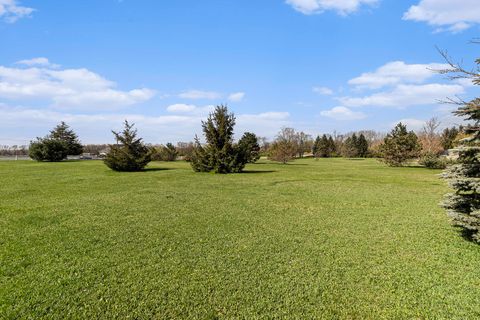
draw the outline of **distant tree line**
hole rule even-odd
[[[112,131],[116,144],[95,144],[81,145],[76,134],[66,123],[62,122],[53,129],[44,138],[38,138],[30,143],[28,153],[32,159],[40,161],[62,161],[69,155],[78,155],[85,153],[104,158],[105,163],[112,169],[120,171],[134,171],[141,170],[151,161],[173,161],[181,159],[190,162],[194,171],[202,172],[231,173],[243,171],[246,164],[255,162],[262,156],[276,162],[287,163],[297,158],[312,157],[316,159],[334,157],[357,158],[379,158],[392,166],[403,166],[412,159],[419,159],[424,166],[432,168],[444,168],[449,162],[440,156],[450,149],[454,148],[465,135],[463,127],[452,127],[439,131],[440,122],[435,118],[428,121],[419,133],[408,130],[404,124],[400,123],[388,134],[369,130],[351,132],[344,134],[335,133],[318,135],[314,138],[310,134],[287,127],[281,129],[273,141],[269,141],[250,132],[245,132],[238,141],[234,141],[235,116],[224,106],[218,106],[202,124],[202,128],[205,144],[196,137],[194,142],[179,142],[176,146],[171,143],[163,145],[150,145],[143,143],[142,139],[137,137],[137,132],[133,125],[125,121],[123,131],[119,132]],[[11,155],[28,152],[25,149],[3,147],[0,154]]]

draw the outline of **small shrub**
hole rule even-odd
[[[434,153],[426,153],[420,158],[419,163],[427,168],[432,169],[445,169],[450,163],[451,165],[451,161],[450,161],[444,157],[441,157]]]

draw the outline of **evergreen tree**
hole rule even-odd
[[[328,139],[326,135],[324,134],[323,133],[321,140],[320,139],[319,149],[318,151],[319,157],[329,157],[330,155],[330,147]]]
[[[104,163],[113,170],[118,171],[126,171],[130,172],[143,170],[146,165],[151,161],[152,150],[143,144],[142,138],[137,138],[137,130],[133,128],[134,124],[130,124],[125,119],[123,131],[119,133],[112,130],[117,142],[115,145],[110,145],[110,149],[105,158]]]
[[[357,148],[357,156],[360,157],[364,158],[367,157],[368,153],[368,149],[369,145],[367,140],[363,134],[362,132],[359,137],[357,141],[356,150]]]
[[[358,139],[356,133],[353,133],[351,136],[346,139],[344,143],[343,152],[346,157],[353,158],[358,157]]]
[[[36,141],[31,141],[29,149],[29,154],[32,159],[39,161],[51,161],[56,162],[61,161],[67,158],[67,155],[80,155],[83,151],[83,147],[78,140],[76,133],[72,130],[69,127],[63,120],[61,123],[51,130],[49,134],[43,138],[37,138]]]
[[[455,140],[460,132],[458,128],[457,127],[453,127],[451,128],[445,128],[442,133],[441,138],[441,143],[444,150],[453,149]]]
[[[336,147],[335,141],[333,140],[332,136],[329,136],[328,141],[329,156],[331,157],[336,155],[337,152]]]
[[[443,175],[455,192],[446,195],[443,205],[452,221],[453,225],[459,227],[462,231],[464,236],[480,244],[480,98],[476,98],[470,101],[452,100],[449,101],[458,105],[458,109],[453,113],[461,117],[470,122],[468,126],[464,127],[462,132],[467,137],[459,141],[459,146],[454,150],[458,155],[457,163],[447,168]],[[480,85],[480,59],[475,60],[477,65],[476,69],[466,70],[458,63],[453,63],[447,55],[443,53],[444,57],[452,69],[441,70],[440,73],[454,73],[451,77],[453,79],[463,78],[472,80],[473,85]]]
[[[447,194],[443,205],[455,226],[462,228],[464,235],[480,244],[480,126],[480,98],[477,98],[458,108],[455,113],[459,116],[465,117],[468,120],[473,120],[475,124],[465,128],[465,133],[470,136],[462,140],[456,151],[458,155],[457,164],[451,166],[444,172],[443,177],[448,180],[450,186],[454,189],[454,193]]]
[[[320,136],[317,136],[314,142],[312,149],[312,153],[315,158],[318,158],[319,156],[319,152],[321,141],[321,140]]]
[[[202,126],[207,145],[202,146],[197,137],[193,155],[191,160],[191,164],[194,171],[207,172],[224,173],[241,172],[247,162],[248,158],[243,149],[238,146],[233,144],[233,131],[235,123],[235,117],[233,113],[229,113],[226,106],[217,106],[213,113],[211,113],[206,121],[202,121]]]
[[[391,166],[401,166],[408,160],[417,157],[421,149],[417,135],[412,131],[408,132],[406,126],[401,123],[399,123],[385,138],[383,143],[380,148],[383,155],[383,158],[386,163]]]
[[[65,142],[61,140],[51,138],[47,136],[48,137],[42,138],[37,138],[37,140],[30,143],[29,150],[29,156],[33,159],[39,161],[43,161],[58,162],[63,160],[67,158],[68,153],[67,152],[68,148]]]
[[[239,148],[242,149],[247,158],[247,162],[249,163],[253,163],[259,160],[260,158],[260,148],[257,137],[254,133],[246,132],[239,141],[238,144]]]
[[[83,151],[83,145],[79,142],[77,134],[72,130],[70,128],[66,123],[62,121],[61,123],[57,125],[54,129],[50,131],[49,137],[53,139],[57,140],[64,141],[67,149],[66,151],[68,155],[80,155]]]

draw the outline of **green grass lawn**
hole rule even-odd
[[[447,189],[434,171],[418,168],[389,168],[374,160],[306,159],[286,165],[265,162],[248,166],[245,174],[221,175],[194,173],[186,162],[152,163],[145,173],[115,173],[98,161],[53,163],[20,162],[0,162],[0,318],[13,319],[173,318],[208,319],[222,318],[357,319],[401,318],[466,319],[480,318],[480,247],[465,240],[450,226],[445,213],[438,205]]]

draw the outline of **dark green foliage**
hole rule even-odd
[[[315,158],[317,158],[319,153],[320,148],[321,140],[320,136],[317,136],[312,147],[312,153]]]
[[[113,170],[118,171],[125,171],[129,172],[140,171],[151,161],[151,156],[152,152],[148,147],[144,145],[141,138],[137,138],[137,130],[133,128],[134,124],[130,124],[125,119],[123,132],[119,133],[112,131],[116,139],[117,143],[113,145],[110,145],[110,149],[105,158],[104,163]]]
[[[61,140],[45,137],[47,138],[37,138],[37,140],[30,143],[29,150],[29,156],[33,159],[39,161],[45,161],[56,162],[61,161],[67,158],[68,152],[67,153],[68,148],[65,142]]]
[[[248,163],[254,163],[260,159],[260,148],[257,137],[254,133],[246,132],[239,141],[238,143],[238,147],[243,150],[243,153],[245,154]]]
[[[176,148],[172,143],[168,143],[164,146],[161,146],[156,148],[153,153],[152,156],[152,160],[157,161],[174,161],[177,159],[178,153]]]
[[[391,166],[402,166],[409,160],[418,156],[421,149],[417,135],[412,131],[407,131],[407,127],[400,122],[385,138],[383,143],[380,148],[384,161]]]
[[[199,172],[232,173],[241,172],[247,163],[247,156],[242,148],[233,144],[233,131],[235,123],[235,117],[233,113],[229,113],[226,106],[217,106],[214,112],[210,114],[207,121],[202,121],[202,127],[206,141],[206,145],[202,146],[196,137],[195,149],[192,155],[191,161],[191,165],[194,171]]]
[[[363,134],[362,132],[359,137],[357,141],[356,147],[357,151],[357,156],[360,157],[364,158],[368,156],[368,149],[369,145],[367,140]]]
[[[51,161],[55,162],[64,160],[69,155],[80,155],[83,151],[83,147],[78,140],[78,138],[74,131],[70,129],[66,123],[63,121],[58,125],[44,138],[37,138],[37,140],[30,143],[29,150],[29,156],[33,159],[39,161]]]
[[[68,155],[80,155],[83,151],[83,145],[79,142],[78,137],[74,131],[70,129],[70,127],[63,121],[53,129],[50,133],[49,137],[53,139],[59,140],[65,142],[67,150],[66,151]]]
[[[450,162],[444,157],[442,157],[435,153],[431,152],[427,152],[420,157],[419,163],[427,168],[432,169],[445,169]]]
[[[445,128],[442,133],[441,138],[441,143],[444,150],[453,149],[455,140],[460,132],[460,131],[457,127],[453,127],[451,128]]]
[[[332,157],[335,152],[336,147],[332,137],[328,137],[324,133],[321,139],[318,135],[315,141],[313,151],[314,157],[318,158],[321,157]]]
[[[354,134],[346,139],[343,146],[343,152],[344,156],[352,158],[357,157],[358,157],[358,139],[356,134],[354,132]]]
[[[474,124],[465,128],[465,133],[470,136],[462,140],[456,152],[458,155],[457,164],[451,166],[444,172],[443,177],[448,180],[449,184],[454,190],[454,192],[446,195],[443,205],[446,209],[454,225],[461,228],[465,236],[480,244],[480,131],[479,127],[480,123],[480,99],[478,98],[459,107],[456,114],[474,122]]]

